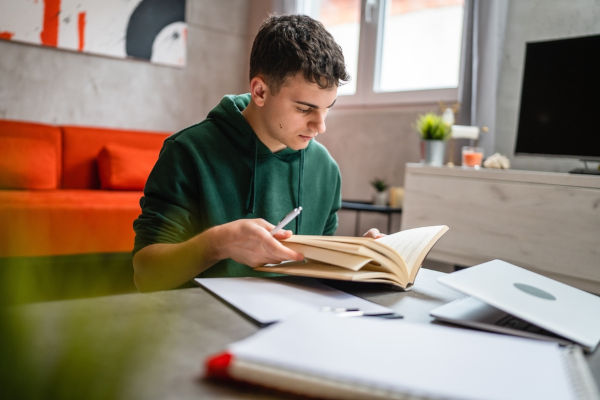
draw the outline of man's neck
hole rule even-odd
[[[266,134],[266,129],[262,119],[261,119],[257,109],[251,101],[248,105],[242,112],[242,114],[253,130],[257,136],[260,141],[273,153],[284,149],[286,146],[276,141],[275,141]]]

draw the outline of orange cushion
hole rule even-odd
[[[12,138],[36,140],[47,144],[54,151],[53,164],[44,165],[45,173],[54,173],[56,177],[54,185],[41,185],[44,186],[60,186],[61,182],[62,164],[62,134],[60,128],[51,125],[12,120],[0,120],[0,139]],[[30,155],[36,153],[30,146],[31,142],[23,142],[15,144],[14,140],[10,145],[3,140],[0,145],[0,163],[4,158],[14,157],[15,146],[21,149]],[[5,165],[9,164],[11,169],[27,166],[29,162],[25,162],[23,157],[19,157],[19,163],[4,161],[0,170],[0,174],[9,175]],[[36,143],[35,147],[43,149],[44,157],[49,157],[50,150]],[[32,181],[29,178],[24,180],[28,185],[33,184],[38,185],[40,176]],[[33,173],[42,173],[37,167],[30,166],[35,171],[29,171],[25,175]],[[16,186],[21,187],[23,179],[17,179],[20,183]],[[6,154],[9,149],[12,154]],[[50,157],[46,159],[50,162]],[[10,174],[14,174],[14,169]],[[12,187],[14,183],[9,184]],[[20,164],[16,166],[13,164]]]
[[[133,190],[142,190],[150,172],[159,156],[157,150],[151,150],[111,143],[105,146],[100,152],[98,156],[98,169],[101,186],[102,189]]]
[[[0,137],[0,149],[2,149],[0,157],[0,188],[7,189],[57,189],[58,181],[55,167],[56,165],[56,153],[51,143],[38,139],[34,139],[23,137]]]
[[[170,135],[166,133],[87,127],[62,126],[63,136],[63,172],[62,187],[66,189],[95,189],[100,188],[97,160],[99,153],[106,144],[114,143],[149,150],[155,150],[157,159],[164,140]]]

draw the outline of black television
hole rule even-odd
[[[517,134],[515,150],[516,155],[558,156],[582,159],[587,166],[587,161],[600,161],[600,35],[595,35],[547,41],[528,42],[526,46],[525,63],[522,82]],[[571,172],[594,172],[583,168],[579,168]]]

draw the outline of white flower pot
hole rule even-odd
[[[424,150],[425,164],[433,166],[442,166],[444,163],[445,155],[445,151],[446,141],[442,140],[424,140]]]
[[[387,205],[388,198],[388,194],[387,191],[383,191],[385,192],[376,192],[373,196],[373,204],[383,206]]]

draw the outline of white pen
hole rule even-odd
[[[295,208],[289,213],[271,230],[270,234],[273,235],[283,228],[284,227],[291,221],[299,215],[302,210],[302,206],[298,206],[300,207]]]

